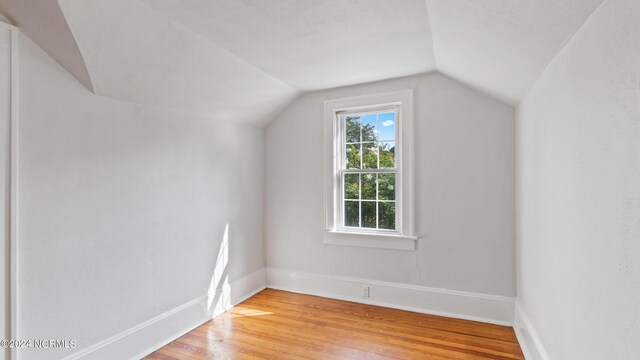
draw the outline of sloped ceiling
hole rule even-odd
[[[373,81],[437,70],[514,106],[522,99],[549,62],[603,0],[36,0],[0,0],[0,9],[86,86],[97,94],[135,102],[165,105],[210,113],[220,118],[263,125],[300,92]]]
[[[482,90],[511,105],[516,105],[520,102],[551,60],[603,0],[426,0],[432,22],[434,45],[438,70],[467,84]]]
[[[179,23],[137,1],[127,0],[61,0],[60,4],[91,74],[95,92],[102,95],[136,102],[165,105],[215,114],[219,118],[260,124],[271,115],[290,101],[298,93],[294,88],[220,46],[191,31]]]
[[[139,0],[176,20],[215,43],[227,49],[300,90],[315,90],[408,75],[433,70],[435,66],[433,57],[432,42],[427,11],[423,0],[368,0],[356,1],[334,0],[222,0],[218,1],[202,0]]]
[[[56,0],[40,0],[36,1],[24,0],[0,0],[0,11],[14,24],[21,28],[48,53],[53,57],[87,88],[93,90],[91,79],[79,49]]]

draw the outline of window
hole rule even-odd
[[[338,216],[340,228],[344,230],[377,230],[387,232],[396,232],[398,223],[396,207],[397,200],[396,195],[396,180],[399,176],[398,170],[400,166],[395,160],[397,138],[396,129],[398,105],[381,109],[369,109],[352,113],[342,112],[336,114],[337,125],[340,129],[341,156],[338,168],[341,192],[339,192],[340,210]]]
[[[413,114],[412,91],[405,91],[396,93],[336,100],[325,102],[326,139],[326,186],[326,244],[364,246],[408,250],[415,250],[412,221],[413,203],[411,196],[412,188],[412,140]]]

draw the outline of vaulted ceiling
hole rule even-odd
[[[517,105],[550,61],[603,0],[36,0],[0,0],[0,11],[21,28],[84,85],[97,94],[135,102],[176,107],[214,114],[218,118],[264,125],[300,92],[374,81],[437,70],[509,104]]]

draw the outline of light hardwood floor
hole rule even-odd
[[[148,356],[148,359],[322,359],[455,359],[463,360],[484,359],[524,359],[512,328],[469,321],[422,314],[270,289],[266,289],[227,312],[206,323]]]

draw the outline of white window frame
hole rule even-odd
[[[325,101],[325,230],[324,243],[328,245],[340,245],[369,247],[402,250],[415,250],[417,238],[414,233],[413,215],[414,211],[413,188],[413,90],[406,90],[397,92],[338,99]],[[396,111],[395,129],[396,133],[395,155],[396,169],[396,230],[368,229],[347,227],[343,226],[343,195],[342,174],[349,171],[344,169],[344,125],[341,117],[345,114],[361,114],[367,112],[378,112],[392,109]],[[381,172],[379,169],[366,172]]]

